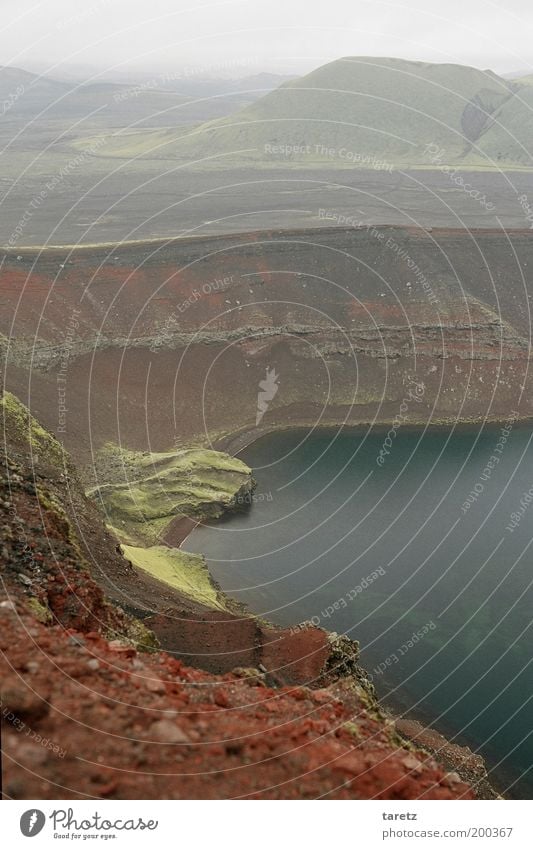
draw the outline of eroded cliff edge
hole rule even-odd
[[[137,457],[234,445],[269,428],[322,424],[391,423],[408,395],[406,421],[420,425],[505,419],[512,409],[518,418],[531,418],[530,346],[527,328],[533,257],[530,233],[462,233],[383,228],[360,231],[331,229],[327,232],[277,232],[100,248],[6,251],[0,277],[4,306],[0,342],[6,385],[15,391],[74,455],[84,474],[84,485],[104,493],[111,482],[108,466],[97,461],[106,445],[124,446]],[[92,619],[92,591],[99,593],[103,626],[88,631],[113,640],[111,649],[125,664],[122,688],[136,669],[138,646],[126,630],[143,622],[145,639],[153,631],[173,662],[203,668],[193,675],[224,674],[239,688],[254,682],[259,688],[332,684],[323,674],[336,650],[326,633],[315,629],[293,633],[271,628],[224,605],[207,607],[187,593],[178,593],[123,557],[116,536],[106,527],[95,503],[88,502],[73,465],[53,462],[56,443],[40,445],[34,424],[30,440],[12,427],[8,446],[25,486],[36,474],[58,502],[79,545],[78,566],[90,603],[66,591],[62,575],[16,573],[15,590],[43,621],[31,626],[45,637],[45,646],[62,645],[61,628]],[[265,417],[258,421],[258,386],[272,367],[282,379]],[[389,745],[406,748],[370,698]],[[170,685],[180,685],[176,666],[172,678],[155,684],[161,710]],[[369,690],[358,681],[356,699],[360,710],[368,710]],[[429,792],[457,795],[452,786],[432,783]],[[111,635],[106,615],[123,617]],[[471,783],[485,787],[476,762]],[[348,667],[357,668],[356,650],[352,646]],[[418,798],[408,781],[403,798]],[[331,726],[323,725],[319,737],[331,735]],[[83,674],[101,674],[94,663]],[[250,761],[245,749],[237,768]],[[229,708],[243,706],[225,695]],[[370,756],[360,774],[372,771]],[[410,771],[420,778],[419,767],[411,762]],[[164,734],[188,734],[180,727]],[[87,565],[97,583],[87,581]],[[122,792],[120,780],[109,793]],[[388,793],[379,777],[379,793]]]
[[[6,383],[73,452],[80,463],[92,463],[92,452],[108,442],[138,451],[165,452],[177,445],[184,448],[218,446],[236,435],[293,425],[391,423],[413,381],[423,389],[417,403],[409,404],[405,420],[418,424],[506,420],[511,409],[524,418],[532,417],[529,322],[530,300],[533,295],[533,247],[530,232],[425,230],[385,227],[247,233],[105,247],[6,251],[0,277],[3,305],[1,332]],[[262,420],[257,424],[258,387],[269,368],[279,376],[279,390]]]
[[[116,602],[119,583],[145,599],[162,587],[134,569],[119,554],[93,503],[86,499],[74,468],[60,445],[13,396],[2,397],[4,431],[0,508],[2,515],[2,582],[0,606],[1,690],[5,791],[8,798],[223,798],[329,798],[467,799],[485,791],[479,774],[469,773],[470,787],[454,769],[443,769],[429,754],[407,742],[380,709],[366,675],[358,664],[357,644],[313,628],[293,632],[267,628],[249,617],[216,614],[171,592],[172,616],[211,622],[211,635],[239,628],[240,654],[233,656],[231,671],[219,676],[184,664],[179,651],[161,652],[153,632]],[[107,599],[99,583],[108,585]]]

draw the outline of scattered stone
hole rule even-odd
[[[412,754],[407,754],[402,761],[403,765],[409,770],[413,772],[417,773],[421,772],[422,768],[420,761]]]
[[[128,645],[124,643],[119,640],[114,640],[109,643],[110,650],[116,653],[120,654],[125,657],[133,657],[136,653],[136,649],[132,646]]]
[[[441,783],[447,786],[452,786],[463,783],[461,777],[455,772],[450,772],[442,779]]]
[[[17,718],[30,720],[31,719],[36,720],[41,718],[49,712],[49,705],[36,693],[29,688],[25,686],[21,680],[13,677],[9,677],[2,682],[0,689],[0,699],[2,706],[2,716],[10,722],[10,714]]]
[[[166,688],[164,682],[159,679],[150,678],[146,682],[146,687],[150,692],[158,694],[162,694],[166,692]]]
[[[13,749],[16,759],[22,761],[30,768],[37,769],[44,766],[49,759],[50,755],[48,748],[36,743],[26,742],[25,738],[18,735],[10,739],[10,748]]]
[[[219,689],[214,692],[213,699],[214,703],[220,707],[224,708],[228,707],[230,703],[226,691]]]
[[[189,743],[190,739],[181,728],[169,719],[163,719],[155,722],[150,728],[150,734],[157,742],[170,743]]]
[[[18,577],[21,583],[25,585],[26,586],[32,586],[32,580],[27,576],[22,573],[18,573]]]

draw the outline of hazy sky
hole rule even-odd
[[[346,0],[225,0],[212,3],[195,0],[1,0],[0,63],[29,67],[45,64],[51,73],[65,65],[92,66],[108,70],[174,71],[193,66],[194,72],[216,75],[219,70],[235,70],[236,77],[262,69],[283,72],[302,72],[344,55],[376,55],[465,63],[502,72],[533,68],[533,0]]]

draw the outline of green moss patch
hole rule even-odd
[[[251,470],[241,461],[221,452],[199,448],[161,453],[143,453],[120,450],[107,445],[99,459],[99,475],[109,481],[90,490],[88,494],[100,502],[109,523],[122,541],[134,545],[151,546],[160,541],[173,519],[194,517],[203,520],[217,518],[227,510],[239,509],[253,489]]]
[[[205,560],[201,555],[191,554],[163,546],[154,546],[147,548],[128,546],[122,546],[124,556],[132,562],[134,566],[147,572],[155,578],[168,584],[190,598],[211,608],[226,609],[221,597],[212,582]]]
[[[62,446],[49,432],[45,430],[31,414],[25,405],[10,392],[4,392],[0,404],[5,429],[16,442],[28,442],[33,452],[37,455],[44,455],[48,461],[58,465],[64,466],[64,454]]]
[[[34,617],[40,622],[44,624],[49,624],[52,622],[53,618],[51,611],[34,596],[27,601],[27,606]]]

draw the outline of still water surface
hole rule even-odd
[[[253,468],[258,487],[249,511],[210,526],[199,527],[187,538],[184,549],[205,553],[211,572],[227,593],[247,604],[252,611],[284,626],[310,620],[330,630],[345,633],[360,642],[362,659],[385,703],[431,721],[448,736],[481,752],[495,771],[496,783],[515,797],[530,797],[533,787],[533,666],[532,661],[533,497],[523,495],[533,489],[533,434],[515,424],[504,439],[500,428],[471,431],[399,431],[383,466],[377,462],[386,434],[376,431],[292,431],[265,436],[239,454]]]

